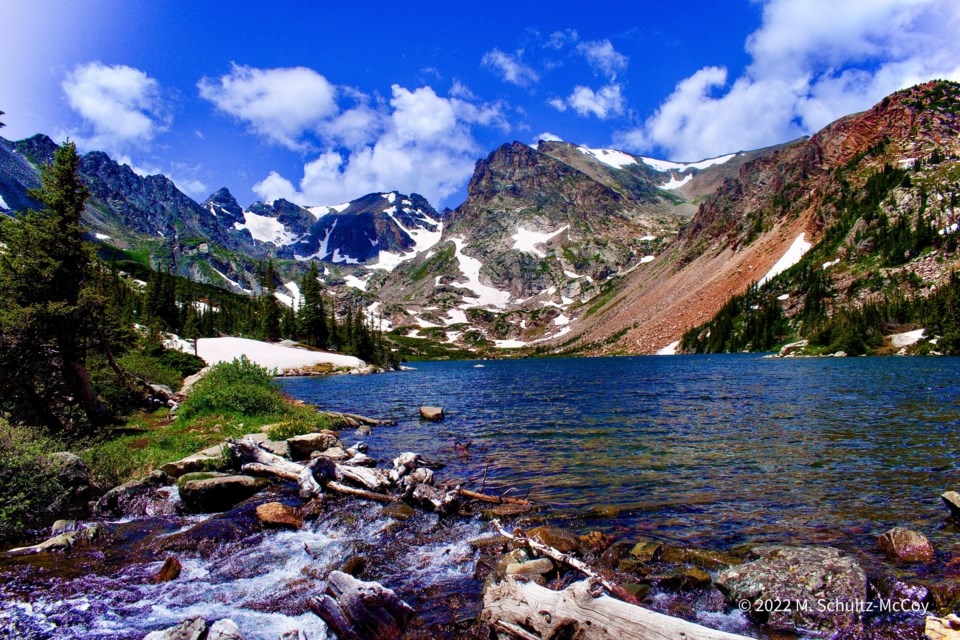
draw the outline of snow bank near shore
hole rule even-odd
[[[229,362],[244,355],[253,362],[266,368],[281,371],[288,369],[306,367],[321,364],[331,364],[338,367],[355,368],[365,367],[365,363],[356,357],[330,353],[236,337],[224,337],[220,338],[199,338],[196,353],[210,365],[222,362]],[[193,345],[183,340],[178,340],[176,346],[180,350],[193,353]]]

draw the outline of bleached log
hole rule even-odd
[[[332,571],[329,576],[324,592],[320,597],[312,598],[308,601],[309,608],[324,621],[340,640],[397,640],[403,633],[409,621],[415,613],[413,609],[397,596],[392,590],[374,582],[365,582],[339,571]]]
[[[362,467],[373,467],[377,465],[377,460],[363,453],[356,453],[356,454],[340,463],[347,466]]]
[[[465,489],[460,488],[459,493],[464,497],[495,504],[511,504],[525,506],[532,506],[531,502],[527,500],[518,498],[513,498],[506,496],[493,496]]]
[[[662,640],[680,638],[687,640],[748,640],[745,636],[719,631],[630,604],[603,594],[603,587],[591,579],[580,581],[561,591],[554,591],[528,581],[522,581],[516,576],[507,576],[499,583],[489,583],[484,592],[482,617],[495,631],[524,640],[545,640],[549,638],[576,638],[580,640]]]
[[[265,475],[277,477],[286,480],[297,482],[299,481],[299,473],[294,473],[268,465],[260,463],[247,463],[242,465],[241,471],[253,475],[263,476]]]
[[[244,461],[261,464],[298,475],[303,471],[303,466],[267,451],[259,446],[254,440],[247,438],[241,439],[231,439],[227,441],[227,445],[236,456]]]
[[[511,534],[504,530],[497,519],[491,522],[501,535],[511,540],[525,544],[538,553],[580,572],[601,586],[614,596],[628,603],[639,605],[635,597],[618,585],[609,581],[583,562],[570,554],[562,552],[538,539],[528,537],[524,535]]]
[[[362,486],[372,491],[388,490],[392,484],[390,480],[382,470],[368,467],[354,467],[341,464],[336,464],[337,480],[346,480]]]
[[[399,501],[399,497],[381,493],[376,493],[348,486],[335,481],[328,481],[325,486],[329,490],[343,494],[361,498],[387,504]]]

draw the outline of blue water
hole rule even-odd
[[[480,483],[485,471],[487,492],[507,490],[551,505],[548,517],[575,529],[601,528],[616,533],[640,534],[683,543],[717,546],[762,542],[822,543],[861,548],[891,526],[907,526],[923,532],[937,544],[951,542],[960,530],[947,522],[939,494],[960,485],[960,360],[952,358],[765,359],[752,355],[483,361],[414,363],[416,370],[378,375],[285,379],[286,393],[324,408],[398,420],[398,426],[376,428],[366,440],[375,455],[386,459],[402,451],[417,451],[449,462],[444,474]],[[441,423],[420,422],[418,405],[442,405],[448,417]]]

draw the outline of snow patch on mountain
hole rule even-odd
[[[639,157],[640,161],[658,171],[665,172],[674,171],[685,172],[690,169],[696,169],[701,170],[713,166],[723,164],[737,156],[739,154],[734,153],[715,158],[707,159],[691,163],[681,163],[644,157]]]
[[[546,257],[546,253],[536,248],[536,245],[544,244],[564,231],[570,228],[566,225],[553,232],[543,233],[529,230],[519,227],[512,237],[514,241],[513,249],[523,252],[533,254],[541,258]]]
[[[476,301],[470,304],[477,307],[488,306],[503,308],[510,302],[511,297],[510,293],[481,283],[480,279],[481,261],[475,258],[468,256],[462,252],[466,241],[462,238],[454,238],[455,248],[455,255],[458,261],[460,271],[467,280],[467,284],[451,283],[456,287],[469,290],[473,295],[467,297],[475,298]]]
[[[599,149],[594,149],[580,146],[578,150],[582,153],[593,157],[599,161],[613,168],[621,169],[626,166],[637,164],[637,160],[632,156],[623,152],[615,150]]]
[[[813,246],[805,240],[805,233],[800,233],[785,254],[781,257],[758,283],[761,286],[798,263],[806,252]]]
[[[287,231],[286,227],[278,219],[257,214],[250,211],[244,211],[244,224],[238,222],[234,224],[235,229],[240,230],[246,229],[251,235],[253,239],[262,242],[270,243],[280,246],[291,244],[299,239],[299,237]]]
[[[344,280],[348,286],[358,289],[365,292],[367,284],[372,274],[369,274],[362,278],[352,275],[344,275]]]
[[[349,208],[351,202],[328,206],[319,206],[307,207],[306,209],[318,220],[324,216],[333,213],[339,213]]]
[[[683,186],[692,180],[693,176],[692,174],[688,174],[682,180],[677,180],[675,176],[671,175],[671,179],[667,182],[659,186],[660,189],[667,190],[672,190],[677,189]]]

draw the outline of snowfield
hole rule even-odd
[[[797,264],[803,256],[813,245],[805,240],[805,233],[800,233],[788,250],[773,266],[767,273],[757,284],[761,286],[765,284],[783,272]]]
[[[197,352],[210,366],[221,362],[229,362],[244,355],[253,362],[268,369],[279,371],[322,364],[332,364],[337,367],[354,368],[364,367],[366,363],[355,357],[325,352],[311,351],[306,349],[236,337],[224,337],[220,338],[200,338],[197,342]],[[192,344],[179,339],[175,341],[176,348],[189,353],[193,352]]]

